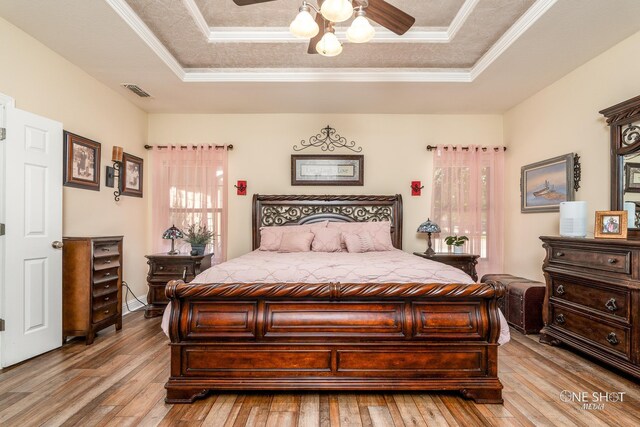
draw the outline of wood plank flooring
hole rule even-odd
[[[212,395],[191,405],[166,405],[163,400],[165,393],[163,386],[169,375],[169,355],[168,340],[159,329],[160,319],[144,319],[140,312],[125,317],[123,330],[116,334],[113,329],[101,332],[93,345],[87,347],[82,340],[75,340],[61,348],[14,367],[0,371],[0,426],[157,426],[296,426],[356,426],[538,426],[640,426],[640,384],[562,348],[540,345],[536,336],[525,336],[512,330],[512,341],[499,349],[499,374],[504,386],[504,405],[477,405],[452,393],[261,393]],[[592,393],[623,392],[623,402],[604,402],[604,407],[585,409],[582,403],[561,401],[560,394],[564,390],[576,393],[587,392],[591,401]]]

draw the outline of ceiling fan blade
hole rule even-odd
[[[320,13],[317,13],[315,19],[315,20],[318,25],[320,29],[319,33],[314,37],[310,39],[308,50],[308,54],[317,54],[316,47],[317,43],[320,41],[324,34],[326,29],[324,19]]]
[[[415,22],[415,18],[383,0],[368,0],[368,5],[365,9],[366,15],[367,17],[393,32],[399,35],[403,34],[411,28]]]
[[[233,0],[236,5],[240,6],[244,6],[266,2],[274,1],[276,0]]]

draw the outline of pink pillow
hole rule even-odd
[[[278,226],[260,227],[260,245],[259,250],[264,251],[278,251],[280,247],[282,238],[284,234],[293,232],[310,231],[322,228],[326,228],[328,221],[320,222],[308,225]]]
[[[330,229],[337,229],[344,233],[358,234],[361,233],[366,232],[370,233],[373,239],[375,251],[389,251],[394,249],[391,239],[391,225],[390,221],[380,221],[378,222],[331,222],[326,226]],[[342,242],[342,249],[347,250],[346,244],[343,237]]]
[[[338,229],[318,228],[311,231],[314,233],[314,238],[312,244],[312,251],[317,252],[341,252],[341,233]]]
[[[360,233],[341,233],[349,253],[359,253],[375,251],[374,241],[373,237],[370,233],[366,232]]]
[[[281,243],[279,248],[279,252],[310,252],[311,244],[314,238],[314,233],[310,232],[294,232],[286,233],[282,235]]]

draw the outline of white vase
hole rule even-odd
[[[464,253],[464,249],[463,246],[454,246],[454,254],[460,254]]]

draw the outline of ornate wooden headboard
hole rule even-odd
[[[260,246],[260,227],[267,226],[281,226],[307,224],[326,220],[340,222],[391,221],[391,237],[394,247],[402,250],[402,198],[399,194],[391,196],[377,195],[257,195],[253,196],[252,243],[254,251]]]

